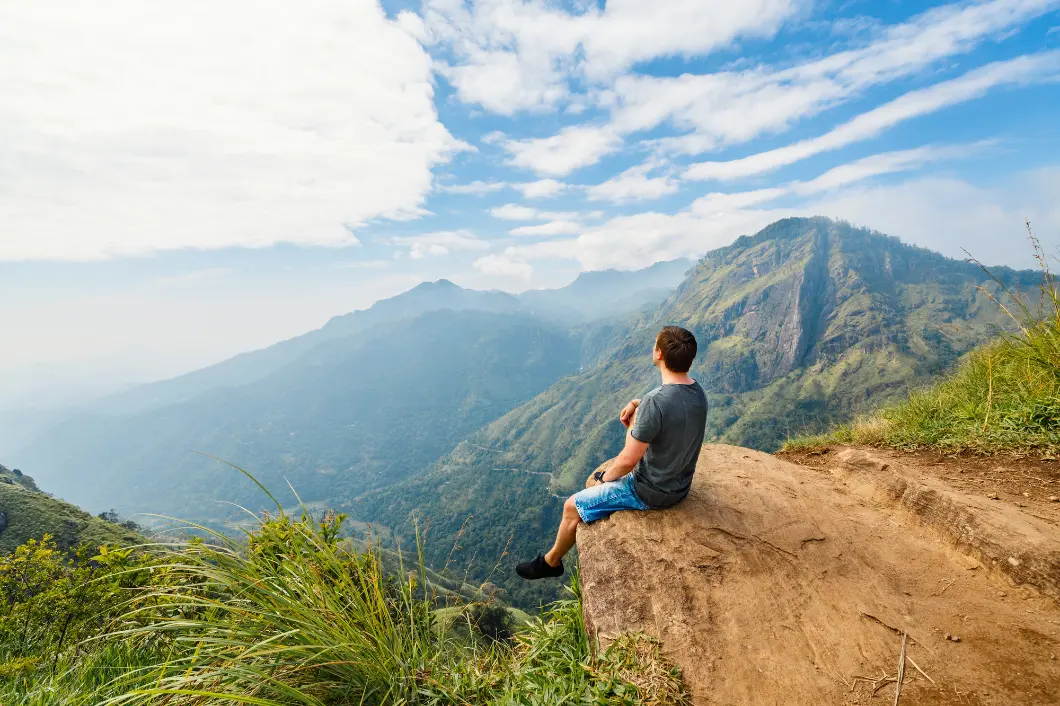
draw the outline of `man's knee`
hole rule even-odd
[[[570,496],[564,503],[564,517],[568,519],[574,519],[580,522],[580,517],[575,503],[574,496]]]

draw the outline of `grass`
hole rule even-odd
[[[1029,294],[1008,290],[998,281],[999,294],[980,289],[1013,321],[1013,332],[1000,334],[996,340],[969,353],[951,376],[928,388],[913,392],[905,401],[836,428],[825,434],[790,439],[783,449],[791,451],[805,450],[832,444],[850,444],[889,447],[908,450],[933,449],[948,453],[967,452],[984,454],[1005,453],[1053,456],[1060,451],[1060,284],[1050,270],[1047,257],[1028,225],[1028,234],[1043,277],[1036,293]]]
[[[580,589],[575,575],[567,599],[554,603],[543,616],[521,620],[511,640],[476,639],[473,630],[460,633],[438,625],[464,606],[437,611],[438,598],[421,565],[388,572],[377,549],[358,551],[339,537],[344,517],[329,513],[318,521],[305,512],[297,519],[278,509],[235,538],[198,526],[189,527],[199,535],[179,543],[150,546],[156,556],[147,579],[93,637],[65,653],[29,662],[10,655],[0,667],[0,702],[7,706],[157,704],[251,704],[273,706],[499,704],[503,706],[561,704],[686,705],[678,671],[660,655],[659,644],[643,635],[625,635],[606,651],[595,652],[581,620]]]

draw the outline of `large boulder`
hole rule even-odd
[[[731,446],[705,445],[690,496],[674,509],[621,513],[578,530],[585,624],[602,646],[624,632],[642,631],[659,638],[669,656],[680,666],[696,704],[831,704],[869,702],[875,689],[878,703],[894,699],[895,684],[882,678],[896,676],[903,633],[909,637],[901,703],[1060,704],[1060,608],[1053,598],[1029,584],[1014,585],[1012,575],[986,570],[977,557],[901,506],[864,490],[865,476],[843,476],[804,468],[766,454]],[[1060,532],[1050,525],[1035,525],[1044,551],[1060,546]],[[946,494],[947,503],[960,502],[959,495]]]

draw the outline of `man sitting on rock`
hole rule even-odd
[[[697,353],[697,343],[692,333],[680,327],[666,326],[658,334],[653,351],[653,364],[661,370],[662,385],[652,390],[641,400],[634,399],[620,411],[620,422],[628,428],[624,449],[607,469],[593,474],[586,488],[566,500],[556,540],[550,552],[517,566],[518,575],[528,580],[562,576],[564,572],[562,557],[574,546],[578,524],[606,518],[618,510],[650,510],[673,506],[686,497],[690,489],[704,435],[707,412],[706,396],[700,385],[687,374]]]

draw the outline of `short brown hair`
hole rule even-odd
[[[656,346],[661,352],[666,368],[672,372],[681,373],[688,372],[697,353],[697,343],[693,334],[686,329],[676,326],[666,326],[659,333],[656,340]]]

